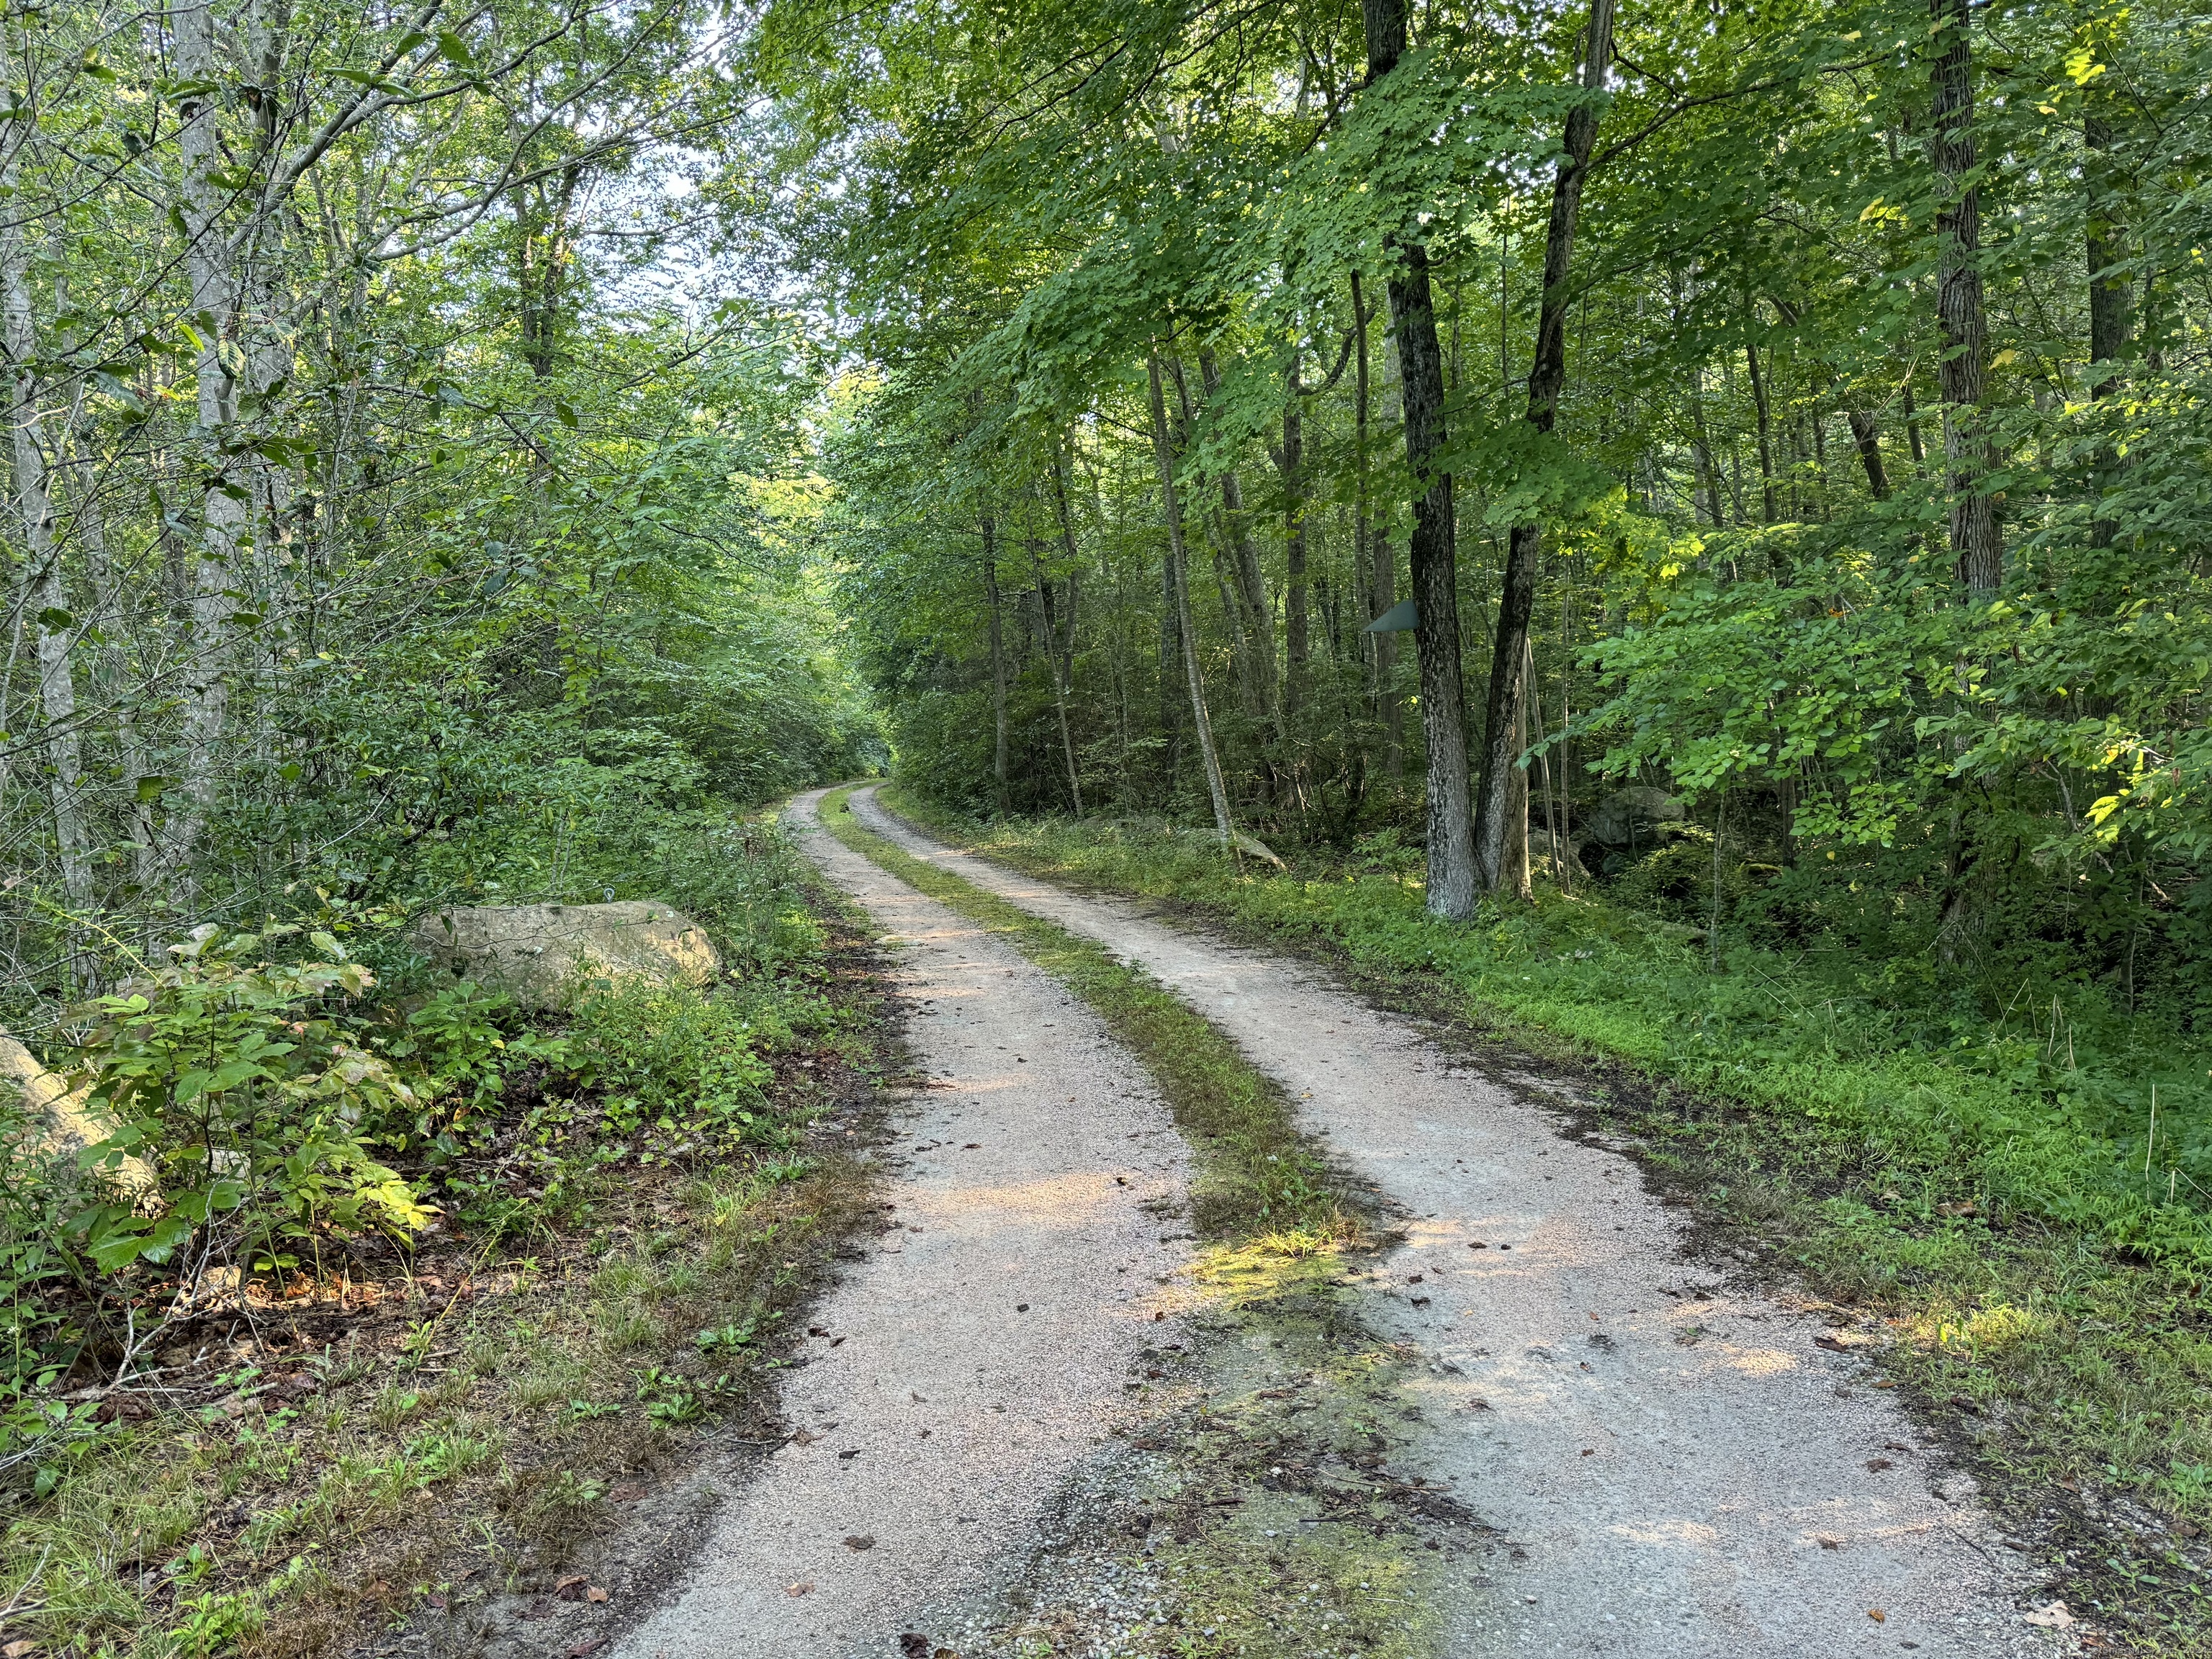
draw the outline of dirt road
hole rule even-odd
[[[1467,1070],[1404,1021],[1378,1013],[1312,969],[1237,949],[1144,918],[1131,905],[1067,893],[939,846],[885,812],[862,790],[852,805],[866,827],[969,881],[1107,946],[1175,990],[1292,1093],[1309,1127],[1404,1215],[1404,1240],[1372,1273],[1368,1323],[1418,1350],[1427,1364],[1410,1392],[1427,1428],[1413,1455],[1511,1542],[1510,1573],[1455,1607],[1447,1652],[1459,1656],[1634,1656],[1638,1659],[1784,1659],[1918,1652],[1980,1658],[2071,1650],[2072,1642],[2022,1624],[2024,1583],[1963,1472],[1946,1467],[1856,1358],[1814,1346],[1823,1324],[1685,1263],[1680,1228],[1623,1155],[1571,1137],[1534,1093]]]
[[[1015,952],[839,846],[812,826],[817,792],[796,804],[793,823],[823,872],[904,945],[898,973],[914,1063],[931,1084],[896,1121],[884,1190],[885,1229],[822,1306],[781,1403],[793,1436],[716,1517],[683,1591],[620,1641],[610,1659],[820,1659],[898,1655],[988,1597],[1038,1546],[1066,1483],[1125,1413],[1125,1386],[1141,1348],[1172,1338],[1164,1284],[1187,1259],[1154,1211],[1180,1207],[1184,1188],[1184,1148],[1145,1074],[1079,1002]]]

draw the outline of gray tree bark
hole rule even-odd
[[[220,216],[228,193],[212,176],[224,167],[216,96],[204,92],[179,101],[180,210],[187,232],[187,272],[202,340],[195,362],[197,422],[203,460],[200,532],[192,560],[189,664],[183,690],[181,805],[163,825],[163,864],[174,874],[180,898],[190,890],[186,866],[216,802],[219,750],[226,727],[238,548],[246,533],[251,493],[234,475],[237,463],[224,453],[222,438],[234,415],[236,378],[222,352],[236,301],[232,261]],[[181,80],[213,84],[221,82],[211,0],[174,13],[176,64]]]
[[[82,801],[82,769],[71,650],[81,629],[70,611],[51,496],[48,459],[40,436],[36,338],[30,283],[30,242],[17,190],[21,149],[32,127],[29,120],[11,121],[0,177],[9,206],[0,229],[0,337],[7,355],[12,469],[26,550],[24,594],[34,641],[50,800],[64,892],[75,910],[88,909],[93,897],[90,858]],[[9,52],[0,56],[7,73],[14,72]]]
[[[1163,511],[1168,535],[1167,580],[1174,601],[1194,729],[1219,839],[1225,848],[1232,845],[1232,827],[1225,784],[1212,738],[1189,603],[1184,526],[1175,477],[1176,456],[1168,422],[1164,395],[1161,360],[1156,352],[1147,356],[1153,443],[1162,491]]]
[[[1007,690],[1001,593],[997,577],[995,554],[995,520],[988,512],[980,519],[983,574],[988,611],[988,639],[991,663],[994,739],[994,777],[996,810],[1003,815],[1008,805],[1008,737]]]
[[[1526,776],[1518,763],[1525,684],[1522,672],[1542,541],[1541,525],[1532,522],[1511,526],[1500,597],[1486,719],[1481,788],[1476,800],[1475,855],[1483,887],[1494,891],[1510,878],[1510,844],[1516,841],[1523,849],[1518,887],[1525,895]],[[1568,117],[1565,151],[1556,175],[1545,252],[1544,282],[1526,419],[1541,433],[1553,430],[1565,376],[1567,280],[1583,186],[1600,120],[1598,109],[1583,103]],[[1601,89],[1613,48],[1613,0],[1592,0],[1581,80],[1586,90]]]
[[[1452,477],[1436,465],[1446,441],[1443,363],[1437,330],[1425,246],[1407,239],[1392,246],[1401,268],[1389,281],[1389,296],[1399,352],[1407,459],[1418,489],[1410,553],[1413,589],[1419,618],[1415,630],[1426,765],[1426,908],[1430,915],[1449,920],[1468,920],[1474,911],[1479,879],[1470,785],[1457,603]],[[1362,0],[1370,85],[1389,75],[1407,47],[1406,0]]]

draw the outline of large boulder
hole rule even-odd
[[[1605,798],[1583,824],[1586,838],[1609,848],[1648,849],[1666,837],[1668,826],[1682,823],[1686,817],[1684,806],[1661,789],[1635,786],[1617,791]]]
[[[453,907],[420,917],[410,933],[411,942],[453,974],[508,994],[526,1008],[549,1009],[564,1006],[595,981],[707,985],[721,971],[721,959],[702,926],[665,903],[633,901],[600,904]]]
[[[77,1155],[113,1133],[115,1126],[88,1102],[89,1081],[73,1091],[63,1077],[46,1069],[19,1041],[0,1030],[0,1106],[15,1103],[10,1097],[19,1097],[28,1129],[23,1149],[33,1156],[76,1159]],[[152,1192],[156,1183],[151,1169],[138,1158],[126,1156],[108,1174],[126,1191],[141,1197]]]

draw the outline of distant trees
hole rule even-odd
[[[866,11],[835,30],[808,0],[770,11],[761,62],[805,72],[781,81],[795,264],[836,299],[880,378],[834,445],[839,540],[866,658],[927,786],[981,801],[972,723],[982,633],[962,501],[1039,489],[1057,434],[1073,432],[1069,534],[1054,541],[1035,599],[1080,578],[1085,626],[1057,658],[1035,625],[1009,631],[1010,807],[1190,811],[1285,836],[1346,841],[1387,825],[1425,842],[1431,908],[1465,916],[1480,893],[1524,888],[1529,813],[1567,838],[1619,781],[1662,787],[1802,884],[1878,866],[1923,929],[1984,928],[2007,907],[2074,938],[2085,892],[2131,937],[2179,937],[2206,850],[2205,604],[2206,296],[2192,276],[2203,212],[2205,37],[2171,8],[2113,15],[2029,3],[1994,15],[1951,1],[1873,0],[1844,12],[1416,13],[1392,0],[1229,14],[1114,4],[1000,7],[971,29]],[[1403,594],[1414,595],[1414,665],[1366,628]],[[1147,407],[1155,363],[1207,366],[1166,386],[1158,422]],[[1422,717],[1420,753],[1406,757],[1395,713],[1411,697]],[[1538,836],[1538,873],[1564,849]]]

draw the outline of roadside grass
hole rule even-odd
[[[1721,1008],[1746,994],[1745,973],[1708,975],[1674,929],[1586,900],[1455,929],[1422,916],[1417,884],[1370,871],[1229,869],[1202,836],[1056,821],[978,823],[893,788],[878,799],[950,842],[1041,878],[1166,901],[1249,940],[1322,957],[1382,1000],[1443,1021],[1444,1039],[1484,1050],[1507,1070],[1536,1059],[1575,1096],[1561,1104],[1582,1132],[1629,1144],[1658,1186],[1693,1209],[1701,1248],[1741,1275],[1794,1279],[1869,1356],[1987,1486],[2017,1543],[2047,1568],[2072,1608],[2151,1653],[2201,1653],[2211,1628],[2212,1322],[2204,1308],[2203,1217],[2185,1206],[2115,1194],[2102,1150],[2069,1124],[2027,1124],[2018,1096],[1996,1079],[1910,1053],[1773,1052],[1770,1027],[1735,1042],[1729,1022],[1694,1002],[1701,981]],[[2068,1156],[2100,1160],[2087,1171],[2059,1168]]]
[[[684,1100],[666,1101],[659,1125],[583,1101],[549,1115],[509,1104],[520,1150],[410,1254],[373,1249],[327,1273],[248,1280],[233,1302],[176,1328],[145,1370],[101,1400],[111,1426],[70,1448],[49,1491],[11,1501],[0,1547],[0,1639],[69,1659],[288,1659],[346,1651],[382,1627],[551,1583],[591,1540],[652,1503],[656,1479],[682,1470],[709,1436],[775,1439],[769,1389],[791,1342],[787,1315],[811,1294],[839,1240],[868,1218],[872,1177],[854,1154],[885,1065],[873,957],[856,920],[828,895],[788,887],[766,924],[773,938],[739,961],[747,975],[712,999],[743,1009],[760,1068],[762,1126],[693,1154],[683,1136]],[[684,1035],[705,1016],[654,1006],[643,1015]],[[586,1609],[554,1603],[548,1641]]]

